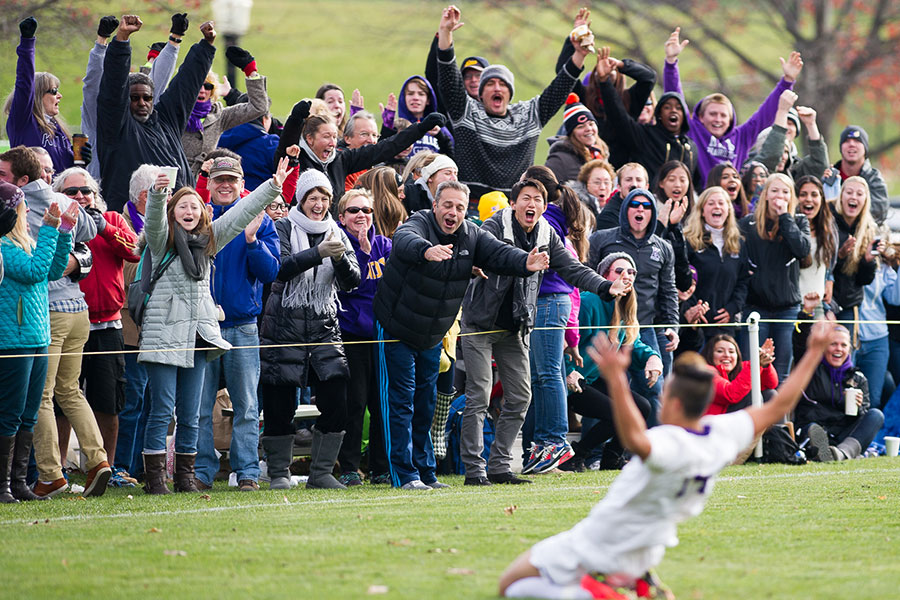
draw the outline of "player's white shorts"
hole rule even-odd
[[[665,553],[665,546],[661,545],[640,548],[623,553],[616,553],[582,539],[576,539],[576,533],[570,530],[543,540],[531,548],[530,563],[546,577],[558,585],[564,585],[579,582],[585,574],[595,572],[606,574],[623,573],[635,578],[643,576],[646,572],[660,563]]]

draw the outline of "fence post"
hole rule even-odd
[[[759,353],[759,321],[760,317],[759,313],[754,311],[747,317],[749,340],[749,357],[751,373],[751,402],[752,406],[757,407],[763,404],[761,389]],[[754,457],[758,459],[762,458],[763,451],[761,438],[754,451]]]

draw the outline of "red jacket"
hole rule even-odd
[[[91,323],[102,323],[121,319],[120,313],[125,301],[123,266],[125,261],[137,263],[140,258],[135,252],[137,240],[137,236],[119,213],[110,211],[102,214],[108,225],[88,243],[93,256],[93,263],[90,274],[79,283],[89,309],[89,318]]]
[[[714,399],[705,413],[714,415],[725,413],[730,405],[740,402],[745,396],[751,392],[751,370],[749,361],[743,361],[741,370],[733,381],[729,381],[728,374],[723,366],[711,367],[715,373],[714,380],[715,390]],[[778,375],[771,364],[761,369],[760,373],[761,389],[766,390],[775,389],[778,385]]]

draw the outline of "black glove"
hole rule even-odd
[[[237,46],[228,46],[225,51],[226,59],[237,68],[242,70],[249,64],[254,61],[254,57],[247,51]]]
[[[290,117],[295,119],[299,119],[301,120],[305,119],[309,116],[311,105],[311,101],[300,101],[294,105]]]
[[[102,212],[98,208],[92,207],[88,207],[90,208],[85,208],[85,212],[89,215],[94,222],[97,228],[98,233],[102,232],[105,228],[107,224]]]
[[[23,20],[19,23],[19,27],[22,38],[34,38],[37,27],[37,21],[32,15]]]
[[[438,113],[431,113],[422,120],[421,124],[423,125],[424,129],[429,131],[436,127],[442,127],[446,125],[447,120],[442,114]]]
[[[108,38],[117,30],[119,23],[118,19],[114,16],[110,15],[101,18],[98,26],[97,33],[99,37]]]
[[[91,163],[92,157],[92,147],[89,142],[85,142],[82,146],[81,151],[81,158],[84,164],[87,165]]]
[[[0,237],[4,236],[10,232],[15,226],[17,222],[17,213],[15,209],[9,208],[0,209]]]
[[[170,33],[180,37],[184,36],[189,27],[189,20],[186,13],[177,13],[172,15],[171,19],[172,23]]]

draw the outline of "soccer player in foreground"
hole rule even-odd
[[[813,328],[804,354],[771,402],[728,414],[703,417],[713,392],[712,373],[700,356],[690,351],[679,357],[665,383],[659,415],[661,425],[649,430],[633,401],[626,376],[630,361],[630,348],[620,349],[604,336],[597,336],[589,353],[607,381],[617,433],[624,447],[634,455],[590,514],[571,529],[535,544],[510,565],[500,579],[499,595],[506,597],[563,598],[674,598],[651,571],[662,560],[666,547],[678,545],[676,524],[701,512],[712,490],[716,475],[759,435],[793,409],[822,358],[834,325],[821,320]]]

